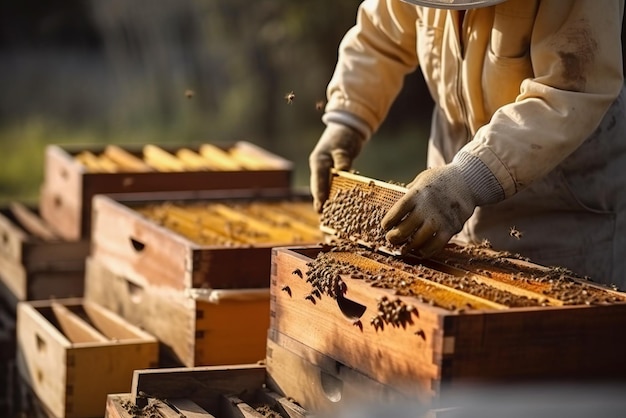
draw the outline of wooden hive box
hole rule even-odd
[[[133,370],[156,367],[158,358],[158,344],[156,339],[108,310],[79,298],[51,301],[19,302],[17,314],[17,363],[20,376],[54,417],[103,417],[107,394],[129,391]]]
[[[134,372],[131,393],[110,394],[107,399],[105,418],[130,418],[138,416],[149,416],[154,412],[165,418],[178,418],[182,416],[187,418],[266,417],[303,418],[311,414],[282,394],[271,391],[266,386],[266,371],[264,366],[251,364],[226,367],[204,367],[151,370],[138,370]]]
[[[0,238],[3,242],[0,246],[0,285],[1,297],[15,310],[19,301],[48,299],[52,297],[61,298],[82,296],[85,266],[85,259],[89,252],[89,242],[84,240],[80,241],[66,241],[52,232],[49,225],[39,215],[36,209],[13,201],[9,206],[0,209]]]
[[[266,337],[269,324],[269,288],[212,290],[208,289],[189,289],[185,291],[174,291],[166,288],[139,284],[121,275],[115,273],[105,264],[95,258],[88,258],[85,287],[85,299],[107,308],[154,335],[161,343],[162,365],[180,365],[189,366],[234,364],[255,362],[264,359]]]
[[[348,245],[345,249],[339,246],[275,248],[272,259],[270,326],[277,342],[292,340],[409,397],[429,402],[447,388],[469,381],[516,381],[550,379],[626,379],[626,362],[622,348],[626,338],[616,331],[626,326],[626,295],[587,282],[564,277],[564,271],[549,269],[487,249],[450,246],[437,258],[423,261],[410,256],[402,260]]]
[[[311,244],[319,242],[324,238],[319,230],[318,215],[314,212],[309,196],[292,191],[258,191],[254,193],[230,191],[158,196],[151,194],[138,194],[110,196],[100,195],[93,199],[93,219],[92,256],[107,265],[110,269],[142,286],[150,285],[182,291],[193,288],[225,289],[230,288],[267,288],[269,284],[271,249],[276,245]],[[280,205],[275,209],[261,208],[261,213],[254,211],[259,209],[258,205]],[[282,206],[287,204],[288,215]],[[236,205],[244,205],[246,212]]]
[[[407,396],[397,391],[392,387],[376,381],[360,372],[341,363],[332,358],[270,328],[268,333],[267,352],[265,361],[268,373],[268,379],[267,386],[278,393],[287,393],[307,410],[329,414],[339,408],[345,408],[365,402],[384,404],[392,404],[399,401],[407,401]]]
[[[73,146],[49,145],[46,149],[44,179],[41,191],[40,208],[42,217],[55,227],[55,231],[68,241],[88,238],[91,231],[91,199],[97,194],[225,189],[291,188],[292,163],[248,142],[242,141],[225,146],[206,144],[156,147],[150,144],[137,146]],[[213,158],[206,165],[201,164],[207,162],[205,157]],[[183,157],[185,151],[190,157]],[[232,159],[235,154],[240,159]]]

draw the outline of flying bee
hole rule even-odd
[[[286,99],[287,103],[288,104],[292,104],[294,99],[295,99],[295,93],[292,91],[291,91],[285,95],[284,98]]]
[[[324,109],[325,102],[322,100],[320,100],[315,103],[315,109],[318,111],[320,111]]]
[[[511,227],[510,226],[509,234],[510,236],[519,240],[523,235],[523,233],[515,228],[515,226]]]
[[[193,90],[189,89],[186,89],[184,93],[186,98],[190,99],[194,97],[195,93]]]

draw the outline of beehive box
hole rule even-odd
[[[207,288],[216,289],[269,287],[271,249],[275,246],[319,242],[323,239],[319,227],[319,216],[313,209],[310,196],[294,192],[258,191],[254,193],[229,191],[190,195],[179,193],[180,199],[170,194],[168,198],[156,198],[151,194],[138,194],[110,196],[98,195],[93,200],[94,233],[92,240],[92,256],[107,265],[112,270],[143,286],[147,285],[180,290],[195,288]]]
[[[46,148],[44,180],[41,190],[40,208],[42,217],[54,226],[56,232],[69,241],[88,238],[91,231],[91,199],[97,194],[225,189],[291,188],[292,163],[248,142],[242,141],[230,145],[220,146],[208,143],[191,146],[155,146],[150,144],[130,146],[72,146],[50,145]]]
[[[378,382],[360,372],[345,365],[271,328],[268,333],[267,352],[265,361],[268,373],[267,386],[276,392],[288,394],[307,410],[329,414],[339,408],[345,408],[362,403],[391,404],[409,401],[408,397],[389,386]],[[386,367],[383,363],[379,367]]]
[[[402,259],[376,253],[358,246],[343,244],[337,246],[275,248],[272,259],[270,328],[381,383],[392,387],[408,396],[428,402],[445,388],[467,381],[517,381],[539,379],[625,379],[626,363],[621,347],[626,338],[615,331],[626,326],[626,298],[624,294],[577,279],[571,279],[562,269],[549,269],[482,247],[462,247],[450,244],[436,259],[422,260],[408,255]]]
[[[180,365],[189,366],[234,364],[255,362],[264,359],[267,330],[269,326],[269,288],[243,289],[191,289],[179,291],[147,285],[141,285],[121,275],[116,274],[98,259],[88,258],[85,285],[85,299],[109,309],[157,337],[161,345],[162,365]]]
[[[107,399],[105,418],[130,418],[138,416],[150,416],[155,413],[162,417],[179,417],[184,416],[188,418],[213,417],[278,417],[303,418],[310,415],[307,411],[284,395],[268,390],[265,385],[266,371],[264,365],[235,365],[227,368],[217,367],[180,368],[156,370],[138,370],[134,373],[131,393],[110,394]]]
[[[17,314],[17,363],[20,376],[54,417],[103,417],[107,393],[128,392],[134,370],[157,366],[158,344],[154,337],[127,322],[107,309],[79,298],[50,301],[19,302]]]
[[[19,301],[48,299],[52,298],[79,297],[83,295],[84,261],[89,252],[89,241],[66,241],[52,232],[49,225],[39,215],[36,209],[13,201],[9,206],[0,209],[0,235],[2,242],[0,249],[0,289],[4,300],[14,309]]]

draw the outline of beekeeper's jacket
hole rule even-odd
[[[346,122],[368,134],[377,130],[402,86],[404,76],[420,67],[435,103],[428,153],[428,166],[446,164],[460,149],[477,157],[495,174],[506,200],[478,208],[457,238],[469,242],[490,241],[494,248],[517,252],[539,263],[562,266],[598,281],[626,286],[626,122],[620,37],[624,0],[509,0],[495,6],[463,12],[413,6],[398,0],[365,0],[360,6],[356,24],[345,36],[340,46],[338,64],[327,89],[328,99],[324,120]]]

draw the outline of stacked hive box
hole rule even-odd
[[[289,189],[291,183],[292,163],[244,141],[228,146],[218,147],[211,144],[202,144],[197,146],[159,147],[152,145],[119,147],[114,145],[95,148],[49,146],[46,151],[45,176],[41,191],[40,209],[43,218],[52,224],[62,237],[71,240],[89,236],[91,228],[91,204],[93,196],[98,194],[211,190],[274,188]]]
[[[281,191],[290,191],[292,164],[247,142],[238,142],[232,145],[219,147],[209,144],[176,147],[138,146],[75,147],[51,145],[46,149],[45,176],[38,209],[34,209],[15,204],[3,211],[0,221],[3,243],[0,265],[2,280],[6,295],[13,305],[21,301],[17,314],[17,333],[29,342],[17,340],[20,377],[51,416],[93,416],[94,407],[99,417],[105,401],[98,406],[99,395],[104,391],[117,391],[130,385],[129,377],[121,377],[134,369],[157,366],[155,343],[150,335],[130,336],[133,329],[143,332],[129,321],[102,306],[84,299],[65,301],[68,296],[84,296],[85,264],[91,245],[91,206],[93,197],[102,194],[185,191],[192,194],[196,191],[264,188]],[[84,356],[95,361],[115,356],[131,368],[111,378],[124,384],[116,388],[103,382],[96,388],[83,384],[87,363],[76,364],[68,360],[86,352],[85,343],[90,354]],[[98,308],[130,331],[124,338],[108,333],[83,312],[87,309],[91,312]],[[84,386],[92,389],[93,403],[77,401],[79,393],[75,388]],[[134,350],[145,350],[140,359],[135,356],[120,354],[121,346],[130,346],[129,337],[135,344]],[[58,368],[43,367],[52,351],[57,357]],[[61,322],[69,315],[72,327],[68,328]],[[49,344],[33,344],[49,338]],[[77,328],[81,338],[74,339]],[[88,335],[88,342],[80,339]]]
[[[418,399],[425,405],[466,382],[549,380],[586,381],[623,380],[626,375],[626,360],[622,354],[626,338],[615,331],[626,327],[626,294],[576,278],[564,269],[539,266],[512,254],[496,252],[486,245],[470,247],[450,244],[439,256],[426,260],[411,256],[389,256],[395,249],[381,247],[379,236],[384,233],[375,228],[359,229],[361,224],[339,225],[366,213],[370,216],[381,211],[374,206],[383,206],[389,189],[401,192],[400,188],[346,174],[340,180],[334,180],[330,199],[322,216],[322,225],[329,231],[349,231],[344,240],[329,245],[273,249],[271,284],[271,315],[267,361],[272,388],[290,394],[310,410],[325,408],[342,399],[364,395],[368,399]],[[350,241],[365,243],[384,251],[369,250]]]
[[[307,196],[273,191],[257,191],[252,194],[243,192],[195,194],[189,199],[144,200],[154,195],[109,197],[97,196],[94,200],[94,232],[86,282],[86,298],[109,308],[157,336],[163,344],[163,353],[180,365],[191,366],[258,362],[264,358],[269,316],[269,285],[271,250],[274,246],[319,242],[322,238],[319,228],[319,220]]]
[[[2,366],[0,373],[4,378],[0,398],[0,403],[7,417],[17,413],[18,408],[17,383],[15,368],[16,362],[16,337],[15,333],[17,304],[22,301],[43,300],[53,297],[60,298],[83,295],[84,263],[88,250],[88,242],[83,240],[71,242],[62,239],[51,231],[48,224],[40,218],[36,209],[17,202],[13,202],[0,210],[0,235],[2,242],[0,246],[0,328],[2,332],[0,355]]]
[[[84,272],[84,262],[89,250],[88,240],[66,241],[53,232],[49,224],[40,217],[37,210],[14,201],[7,207],[0,210],[0,235],[2,239],[0,250],[0,293],[4,301],[14,310],[18,302],[22,301],[81,296],[83,292]]]

